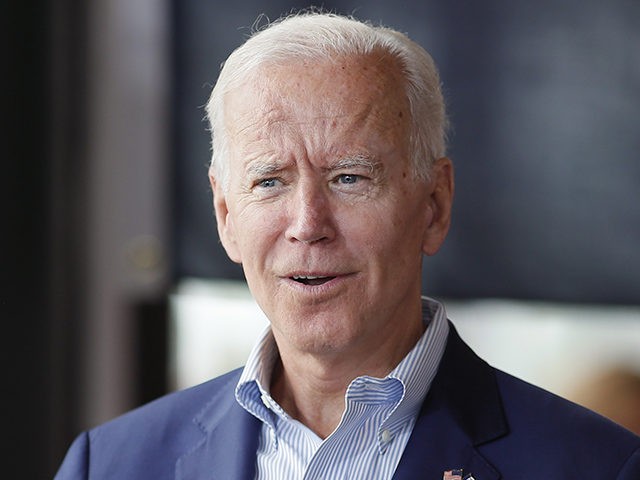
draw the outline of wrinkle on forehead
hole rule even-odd
[[[395,144],[408,141],[410,113],[397,61],[389,56],[371,55],[364,57],[342,57],[314,63],[301,61],[282,64],[267,64],[262,66],[242,85],[228,94],[225,100],[227,115],[227,131],[232,143],[240,143],[243,151],[263,143],[278,143],[285,140],[315,141],[321,143],[322,139],[335,138],[337,133],[346,140],[353,134],[367,130],[373,132],[383,141]]]

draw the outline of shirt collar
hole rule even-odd
[[[395,424],[404,422],[406,418],[416,416],[436,374],[445,349],[449,328],[444,307],[441,303],[423,296],[422,303],[422,312],[425,331],[417,343],[398,365],[395,369],[390,372],[386,378],[393,378],[399,380],[404,387],[403,397],[397,407],[385,422],[383,428],[391,429]]]
[[[380,395],[373,395],[381,403],[396,403],[395,407],[381,427],[392,432],[401,428],[407,419],[416,416],[434,378],[446,345],[449,328],[444,307],[441,303],[426,297],[422,297],[422,313],[425,331],[414,347],[394,369],[383,380],[365,376],[354,379],[347,390],[346,397],[348,401],[359,401],[359,394],[364,386],[378,390]],[[275,415],[286,416],[284,412],[268,393],[272,371],[279,354],[271,329],[268,326],[253,348],[237,385],[235,395],[239,405],[275,430]],[[367,395],[365,401],[371,402],[372,396]]]

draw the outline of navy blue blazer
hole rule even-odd
[[[441,480],[445,470],[461,468],[478,480],[640,480],[640,437],[587,410],[493,368],[473,353],[451,326],[446,348],[438,373],[423,404],[413,432],[393,478]],[[257,443],[260,423],[237,404],[233,395],[241,370],[237,370],[195,387],[168,395],[81,435],[73,443],[57,475],[56,480],[98,479],[136,480],[229,480],[254,478]]]

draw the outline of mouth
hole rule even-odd
[[[289,278],[296,282],[306,285],[311,286],[315,286],[322,285],[336,278],[335,276],[325,276],[297,275],[289,277]]]

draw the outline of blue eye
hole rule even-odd
[[[277,179],[273,178],[268,178],[262,180],[257,183],[257,185],[263,188],[270,188],[275,187],[278,181]]]
[[[354,184],[360,179],[360,175],[348,174],[341,174],[340,176],[339,174],[337,181],[342,184]]]

